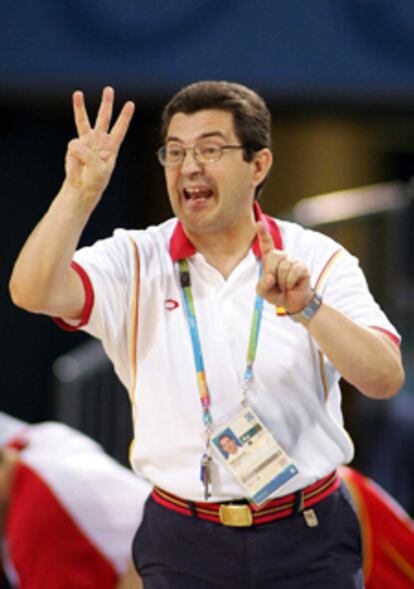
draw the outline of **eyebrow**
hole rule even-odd
[[[212,137],[219,137],[223,139],[223,140],[227,140],[224,134],[220,131],[212,131],[210,132],[204,133],[198,136],[195,141],[198,141]],[[166,138],[166,142],[175,141],[182,143],[184,143],[183,140],[178,137],[174,136],[167,136]]]

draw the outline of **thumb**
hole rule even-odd
[[[257,292],[260,296],[264,296],[271,290],[275,287],[276,283],[276,278],[270,273],[264,273],[259,280],[257,286]]]

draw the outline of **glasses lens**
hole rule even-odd
[[[176,166],[182,164],[185,158],[187,149],[193,151],[193,156],[199,163],[212,163],[218,161],[222,156],[224,150],[230,146],[222,146],[216,143],[208,141],[203,141],[192,147],[186,148],[180,144],[174,143],[168,143],[159,148],[158,153],[159,162],[164,166]]]
[[[183,147],[177,144],[168,143],[165,147],[165,161],[166,165],[175,165],[180,164],[183,160],[185,155],[185,151]]]
[[[208,142],[203,142],[195,145],[195,152],[197,156],[198,160],[204,163],[210,163],[219,160],[222,155],[222,149],[220,145],[214,143]]]
[[[162,146],[158,149],[157,154],[159,162],[163,165],[165,165],[165,159],[166,161],[165,152],[165,146]]]
[[[160,147],[157,153],[160,163],[164,166],[172,166],[180,164],[183,161],[185,152],[184,148],[179,145],[175,144],[167,144]]]

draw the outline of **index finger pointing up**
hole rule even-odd
[[[257,234],[260,248],[262,256],[262,260],[268,254],[275,248],[273,240],[269,232],[261,220],[256,223]]]

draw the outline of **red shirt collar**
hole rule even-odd
[[[174,262],[186,258],[193,256],[196,252],[196,249],[187,236],[180,221],[177,221],[175,228],[170,239],[169,247],[170,255]],[[256,220],[263,223],[272,237],[276,249],[283,249],[283,245],[280,231],[276,222],[273,218],[263,213],[258,203],[255,200],[254,205],[254,211]],[[259,258],[261,258],[261,252],[258,239],[256,236],[252,246],[253,253]]]

